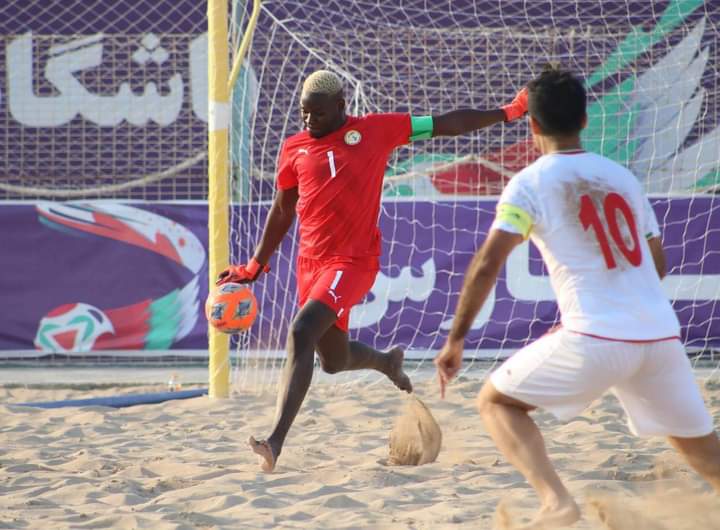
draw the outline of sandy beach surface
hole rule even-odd
[[[420,466],[388,466],[388,437],[407,399],[388,382],[371,376],[355,383],[326,377],[314,382],[273,474],[264,474],[245,442],[250,434],[261,437],[268,435],[274,412],[275,392],[240,392],[229,400],[212,401],[205,397],[118,409],[97,406],[46,410],[19,406],[14,403],[161,391],[162,385],[96,389],[0,387],[0,528],[35,529],[97,528],[144,529],[364,528],[375,529],[511,528],[530,519],[538,503],[522,477],[501,458],[482,426],[473,404],[482,379],[470,371],[451,386],[447,399],[441,402],[435,381],[429,376],[416,378],[416,393],[432,411],[443,432],[442,449],[436,462]],[[573,529],[661,530],[720,529],[720,502],[661,438],[639,439],[629,434],[620,405],[609,395],[593,404],[583,415],[563,425],[544,412],[535,414],[547,441],[550,454],[585,514]],[[720,377],[701,382],[716,425],[720,425]]]

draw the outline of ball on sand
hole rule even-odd
[[[434,462],[439,453],[442,441],[442,434],[438,424],[427,407],[415,396],[411,395],[403,413],[398,419],[390,435],[389,454],[389,464],[394,465],[419,465]]]

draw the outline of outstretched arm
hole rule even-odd
[[[455,136],[460,135],[498,123],[505,121],[506,116],[502,109],[488,111],[468,109],[459,109],[440,115],[433,115],[433,137],[444,136]]]
[[[433,137],[442,136],[457,136],[504,121],[512,121],[521,117],[527,112],[527,89],[523,88],[516,96],[511,103],[496,110],[484,110],[462,109],[449,112],[441,115],[433,116]]]

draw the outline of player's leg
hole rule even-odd
[[[487,381],[480,392],[478,399],[478,408],[486,429],[499,449],[511,465],[520,471],[537,493],[541,501],[541,510],[529,528],[553,528],[571,525],[580,518],[579,508],[562,482],[549,459],[541,432],[532,418],[527,413],[536,407],[504,395],[498,391],[491,381]]]
[[[310,290],[309,298],[323,303],[332,309],[338,317],[335,323],[323,336],[317,344],[322,365],[325,371],[335,373],[339,371],[363,369],[375,369],[388,375],[398,387],[409,392],[412,388],[409,379],[402,370],[404,352],[398,348],[387,353],[382,353],[357,341],[350,342],[348,338],[349,321],[351,309],[362,300],[373,285],[377,274],[377,269],[363,264],[341,263],[322,268]]]
[[[350,341],[347,332],[333,324],[326,332],[317,343],[317,352],[320,358],[322,368],[326,372],[332,374],[344,371],[367,369],[373,369],[384,374],[400,389],[408,392],[412,392],[412,386],[409,378],[403,370],[404,351],[400,348],[395,348],[386,353],[381,352],[358,341]]]
[[[613,389],[626,411],[630,430],[638,435],[654,435],[667,436],[671,444],[687,459],[688,463],[720,493],[720,443],[713,429],[712,419],[705,405],[689,360],[682,343],[678,340],[648,344],[645,348],[644,361],[637,373]]]
[[[287,359],[277,399],[275,425],[270,437],[265,441],[258,441],[250,437],[250,447],[265,460],[262,468],[266,471],[272,471],[281,452],[284,441],[305,397],[311,381],[313,371],[315,346],[318,341],[336,321],[336,315],[334,311],[321,302],[310,300],[303,307],[294,319],[289,332],[287,346]]]
[[[542,435],[528,412],[536,407],[547,410],[561,420],[568,420],[583,411],[591,401],[598,397],[618,379],[623,371],[622,363],[613,362],[613,344],[561,330],[546,335],[516,353],[494,372],[478,396],[478,407],[486,428],[503,454],[526,478],[541,499],[541,509],[528,528],[556,528],[570,525],[580,517],[579,509],[561,481],[548,456]]]
[[[704,436],[689,438],[675,437],[671,436],[667,438],[671,444],[706,481],[720,494],[720,441],[716,433],[714,432]]]

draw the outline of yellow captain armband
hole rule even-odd
[[[507,203],[500,203],[497,207],[496,219],[509,224],[518,230],[521,235],[527,240],[533,225],[533,221],[530,215],[525,210]]]

